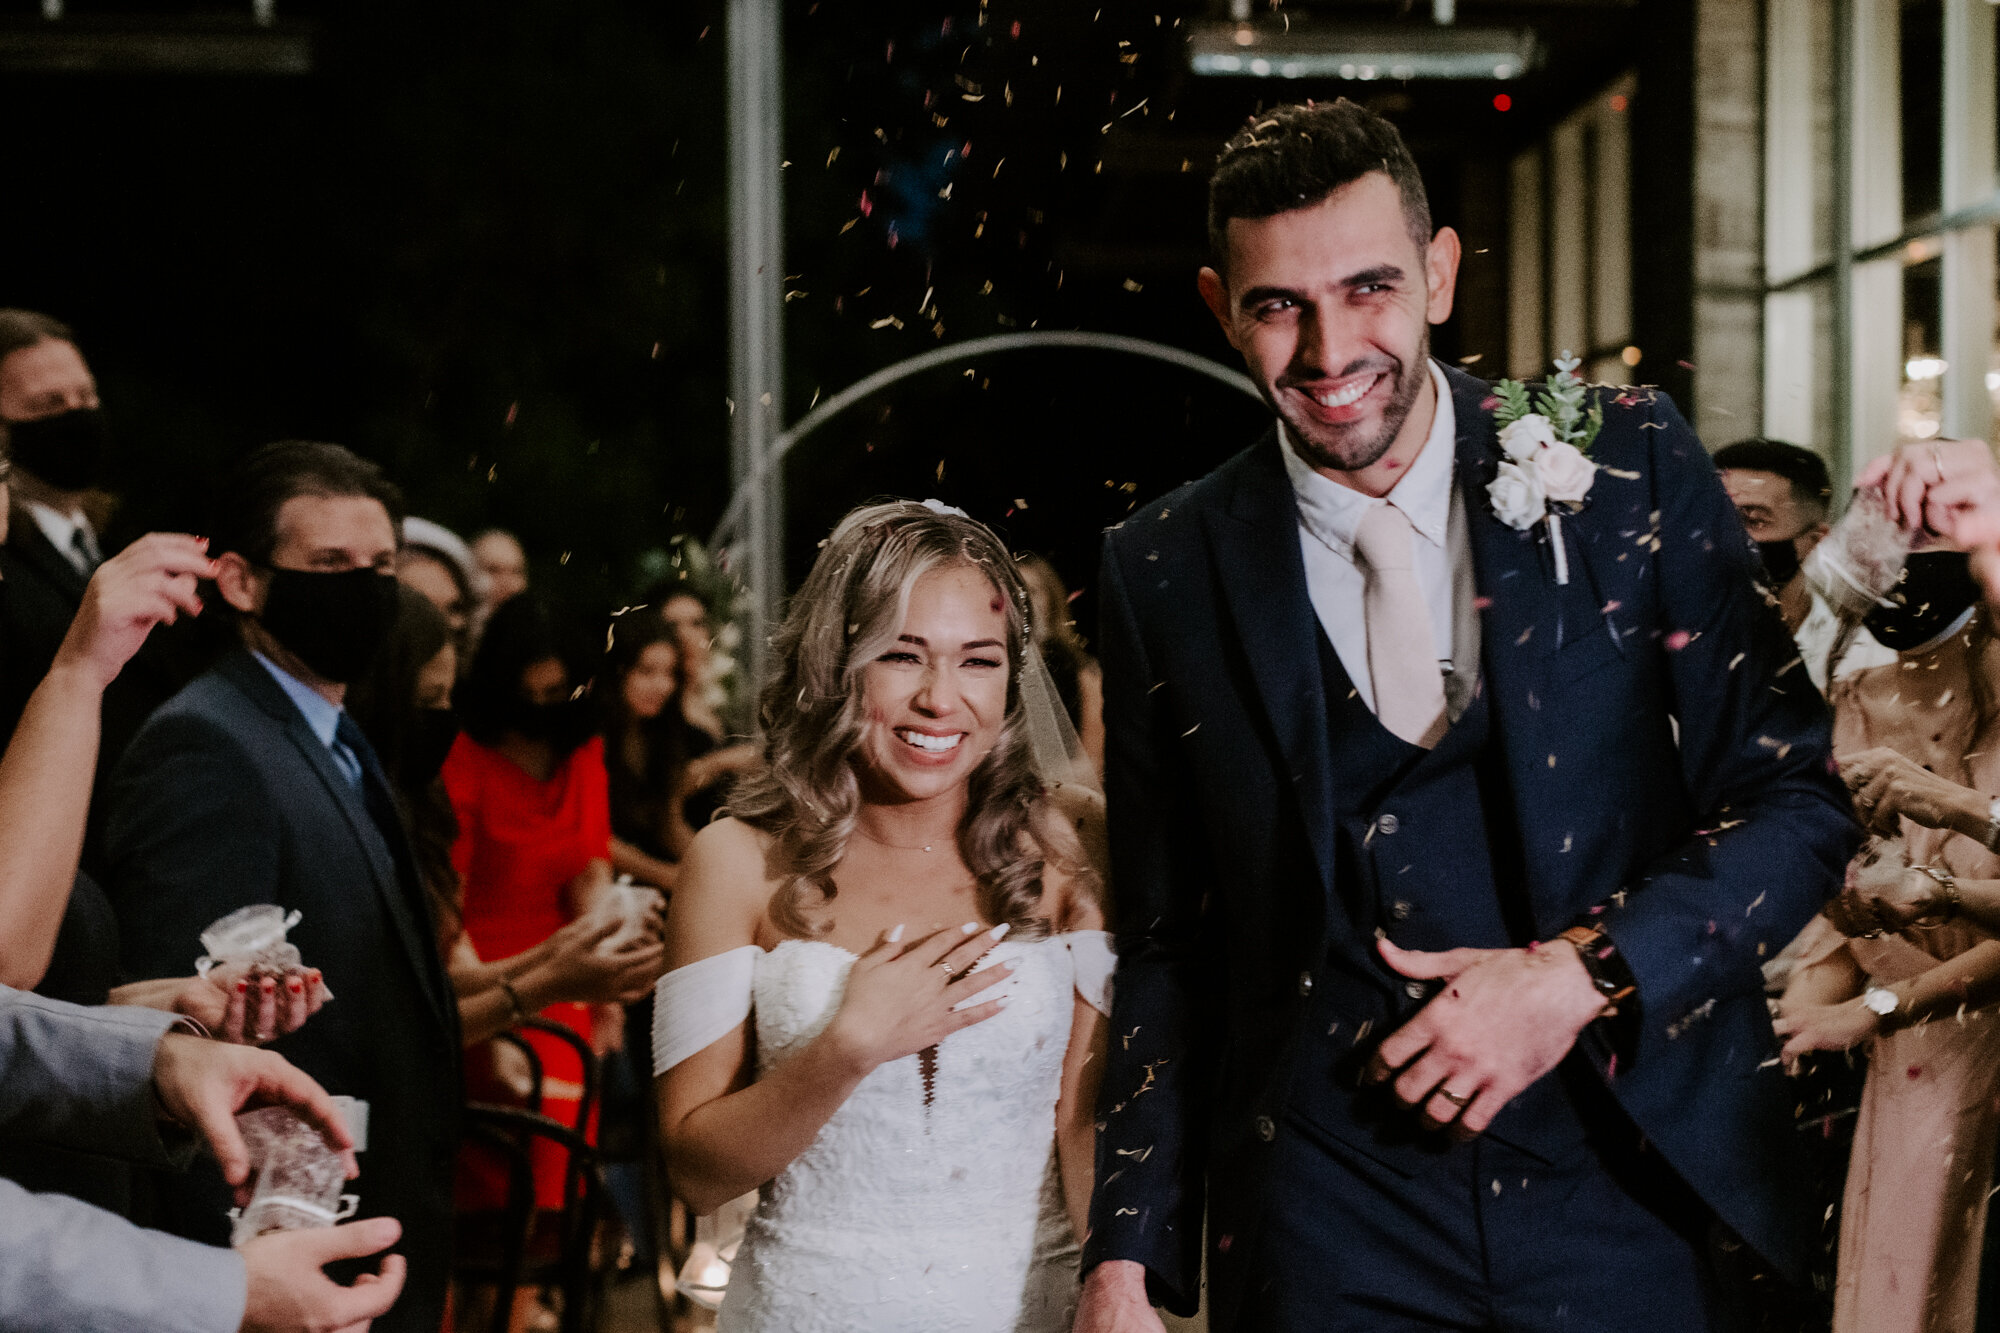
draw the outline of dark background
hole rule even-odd
[[[494,0],[481,4],[350,1],[279,6],[280,30],[309,35],[314,66],[308,75],[48,71],[29,58],[0,63],[0,117],[9,164],[0,191],[0,303],[43,309],[73,324],[100,379],[117,438],[122,529],[199,526],[204,483],[221,462],[264,440],[295,435],[344,441],[387,465],[419,512],[466,532],[496,524],[521,533],[543,585],[592,607],[631,595],[643,555],[683,532],[705,536],[728,501],[722,0]],[[931,347],[1015,329],[1083,329],[1140,335],[1236,365],[1196,294],[1206,169],[1243,117],[1274,101],[1353,94],[1401,124],[1425,170],[1437,219],[1466,235],[1459,314],[1435,334],[1436,354],[1494,374],[1505,352],[1505,166],[1510,155],[1627,68],[1642,70],[1635,124],[1637,269],[1686,244],[1688,204],[1673,156],[1686,79],[1682,2],[1458,3],[1458,22],[1535,25],[1549,52],[1540,70],[1516,83],[1327,84],[1190,77],[1177,24],[1220,11],[1188,0],[795,1],[786,7],[787,420],[866,374]],[[802,447],[788,469],[792,579],[841,510],[876,494],[938,495],[1000,525],[1015,543],[1051,550],[1074,585],[1090,582],[1097,530],[1135,504],[1206,470],[1264,429],[1259,405],[1184,370],[1105,352],[1031,352],[937,369],[851,411]],[[124,1],[69,5],[61,24],[148,32],[247,23],[246,13]],[[1429,4],[1292,1],[1291,13],[1426,25]],[[0,0],[0,37],[46,31],[31,2]],[[1667,300],[1639,339],[1650,349],[1686,345]]]

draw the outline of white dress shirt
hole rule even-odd
[[[1295,494],[1308,594],[1320,623],[1364,703],[1374,710],[1373,684],[1368,665],[1366,628],[1363,611],[1365,572],[1356,562],[1354,541],[1362,519],[1372,506],[1391,503],[1409,519],[1414,531],[1413,568],[1428,605],[1434,640],[1442,662],[1452,660],[1454,562],[1470,559],[1469,551],[1452,551],[1448,534],[1454,475],[1456,424],[1450,386],[1434,361],[1428,365],[1436,392],[1436,409],[1425,444],[1408,472],[1384,497],[1372,497],[1323,476],[1297,454],[1283,421],[1279,423],[1281,453]]]
[[[25,506],[37,526],[60,554],[87,579],[102,559],[94,531],[88,518],[79,510],[65,514],[40,501],[28,500]],[[82,551],[78,549],[78,534],[82,537]]]

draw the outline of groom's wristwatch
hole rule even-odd
[[[1636,985],[1631,972],[1601,925],[1577,925],[1563,931],[1556,937],[1571,944],[1594,986],[1606,1001],[1606,1007],[1597,1017],[1604,1019],[1617,1017],[1621,1003],[1636,993]]]
[[[1603,926],[1593,921],[1566,929],[1556,937],[1571,944],[1594,986],[1605,999],[1605,1007],[1584,1031],[1595,1035],[1593,1039],[1613,1071],[1620,1061],[1628,1063],[1636,1053],[1640,1028],[1636,979]]]

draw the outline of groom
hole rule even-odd
[[[1205,299],[1280,420],[1258,444],[1109,533],[1101,579],[1111,848],[1120,954],[1080,1333],[1158,1329],[1150,1302],[1191,1313],[1205,1262],[1216,1331],[1495,1329],[1689,1333],[1716,1325],[1710,1238],[1738,1237],[1782,1273],[1799,1273],[1816,1226],[1761,987],[1760,963],[1790,940],[1834,888],[1857,836],[1830,764],[1827,716],[1781,624],[1753,587],[1753,554],[1706,454],[1669,399],[1647,391],[1607,394],[1582,507],[1548,524],[1540,495],[1488,494],[1501,462],[1490,386],[1428,360],[1428,326],[1449,317],[1460,249],[1452,230],[1432,230],[1422,182],[1394,127],[1347,101],[1263,114],[1225,147],[1211,185]]]

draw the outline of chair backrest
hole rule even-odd
[[[568,1127],[580,1133],[590,1124],[601,1088],[600,1061],[587,1040],[566,1025],[532,1014],[524,1019],[517,1030],[533,1030],[547,1035],[571,1047],[578,1056],[581,1072],[581,1093],[574,1122]],[[540,1067],[536,1066],[538,1091],[536,1105],[539,1110]]]
[[[525,1060],[529,1073],[529,1091],[526,1103],[527,1109],[538,1112],[543,1109],[545,1066],[538,1051],[517,1031],[511,1030],[496,1034],[492,1040],[496,1043],[504,1043],[516,1050]]]
[[[488,1147],[505,1164],[508,1186],[505,1201],[495,1215],[499,1227],[496,1253],[471,1257],[461,1254],[454,1273],[461,1282],[495,1289],[493,1333],[506,1333],[516,1292],[523,1285],[555,1285],[563,1292],[563,1333],[587,1333],[595,1318],[596,1292],[590,1265],[591,1242],[603,1210],[603,1185],[596,1153],[581,1133],[537,1111],[474,1102],[466,1104],[465,1138]],[[562,1208],[553,1215],[536,1210],[532,1153],[536,1141],[550,1142],[564,1151],[566,1163]],[[538,1227],[555,1226],[553,1250],[534,1244]]]

